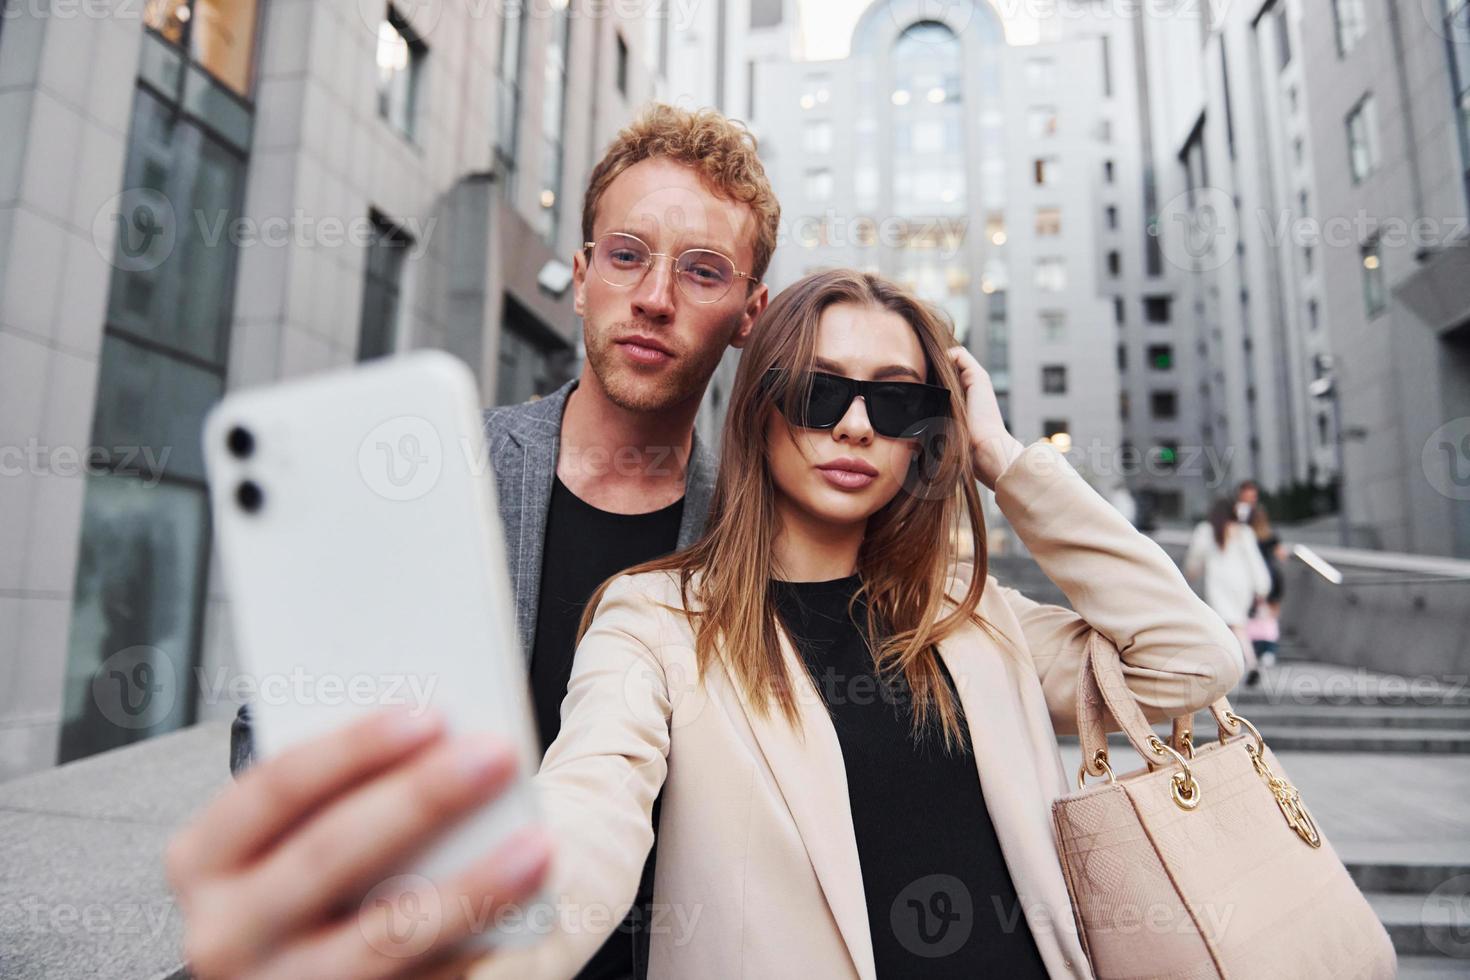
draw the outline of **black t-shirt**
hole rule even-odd
[[[629,515],[603,511],[581,500],[557,477],[554,481],[546,528],[539,598],[530,674],[537,723],[544,752],[560,729],[560,707],[565,695],[574,657],[576,633],[583,611],[594,590],[606,579],[638,563],[671,553],[676,548],[683,511],[683,497],[658,511]]]
[[[576,631],[585,607],[595,588],[608,578],[641,562],[675,551],[683,514],[683,498],[657,511],[632,515],[610,513],[594,507],[574,495],[558,477],[554,481],[544,541],[543,562],[530,673],[533,705],[544,752],[560,730],[560,708],[566,692],[574,659]],[[651,905],[655,853],[649,852],[634,908],[579,974],[577,980],[611,980],[646,975],[648,932],[640,927]],[[657,829],[658,805],[655,801],[652,822]]]
[[[827,705],[842,751],[878,978],[1044,978],[1048,975],[1026,920],[986,807],[972,753],[967,748],[946,754],[938,729],[916,742],[911,733],[911,703],[901,682],[885,684],[877,676],[865,635],[866,609],[860,602],[849,617],[848,603],[861,583],[858,575],[827,582],[772,582],[775,604]],[[943,677],[955,689],[947,669]]]

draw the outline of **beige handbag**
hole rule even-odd
[[[1099,980],[1138,978],[1265,980],[1345,980],[1396,976],[1396,957],[1388,935],[1254,727],[1221,699],[1210,706],[1221,740],[1195,746],[1188,717],[1175,719],[1170,743],[1155,735],[1125,682],[1117,651],[1094,633],[1080,678],[1077,711],[1084,763],[1078,777],[1079,792],[1055,800],[1052,810],[1058,849],[1084,947]],[[1116,778],[1107,763],[1104,711],[1110,711],[1148,768]],[[1088,774],[1107,777],[1107,783],[1084,786]]]

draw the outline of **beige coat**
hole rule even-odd
[[[698,679],[690,626],[686,623],[675,582],[664,572],[622,577],[609,588],[580,646],[562,711],[563,727],[535,780],[558,850],[549,890],[558,907],[535,910],[524,921],[553,935],[530,949],[502,952],[478,963],[474,977],[569,977],[589,958],[629,908],[653,837],[649,809],[663,790],[650,951],[651,978],[872,978],[874,959],[840,745],[821,698],[784,635],[783,650],[798,685],[802,732],[795,731],[779,714],[757,712],[722,667]],[[979,611],[1006,642],[970,626],[939,645],[963,704],[982,790],[1030,929],[1052,977],[1090,977],[1052,838],[1049,804],[1073,787],[1075,775],[1063,771],[1055,735],[1075,732],[1075,685],[1090,631],[1102,633],[1122,654],[1129,684],[1153,721],[1200,708],[1230,690],[1240,675],[1236,640],[1191,589],[1168,557],[1090,488],[1049,445],[1030,446],[998,479],[997,502],[1018,536],[1077,611],[1037,603],[989,579]]]

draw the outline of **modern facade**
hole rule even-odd
[[[552,388],[577,369],[580,330],[564,280],[580,237],[581,193],[589,170],[620,125],[663,86],[659,29],[633,8],[559,0],[516,5],[403,4],[374,0],[189,0],[105,8],[46,2],[22,5],[0,27],[0,514],[0,780],[233,710],[227,595],[212,558],[199,445],[200,419],[221,393],[425,345],[450,350],[474,368],[488,403],[514,402]]]
[[[1147,89],[1159,174],[1162,249],[1182,274],[1184,312],[1193,323],[1203,446],[1225,463],[1220,484],[1254,476],[1269,490],[1340,480],[1351,544],[1427,554],[1470,555],[1470,359],[1470,282],[1466,234],[1466,10],[1464,4],[1369,4],[1358,0],[1274,0],[1213,6],[1145,20],[1149,72],[1171,82]]]
[[[753,122],[762,136],[762,153],[783,206],[783,234],[769,278],[774,290],[817,268],[845,266],[877,272],[906,283],[950,316],[957,335],[989,369],[1012,430],[1022,439],[1051,438],[1100,484],[1117,478],[1114,462],[1121,443],[1113,293],[1126,287],[1109,275],[1105,196],[1114,210],[1114,232],[1130,222],[1141,228],[1136,202],[1105,190],[1124,173],[1106,121],[1115,113],[1104,94],[1108,45],[1081,29],[1033,46],[1009,46],[998,14],[985,2],[949,4],[938,10],[897,0],[883,0],[866,9],[854,32],[849,56],[838,60],[757,64]]]

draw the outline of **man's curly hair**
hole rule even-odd
[[[711,109],[692,111],[661,103],[653,103],[617,135],[592,173],[583,203],[582,221],[583,241],[592,241],[597,206],[608,185],[622,172],[645,159],[663,157],[694,169],[711,192],[722,198],[747,205],[754,214],[756,231],[751,272],[754,282],[764,277],[776,244],[780,208],[757,153],[756,140],[745,126]]]

